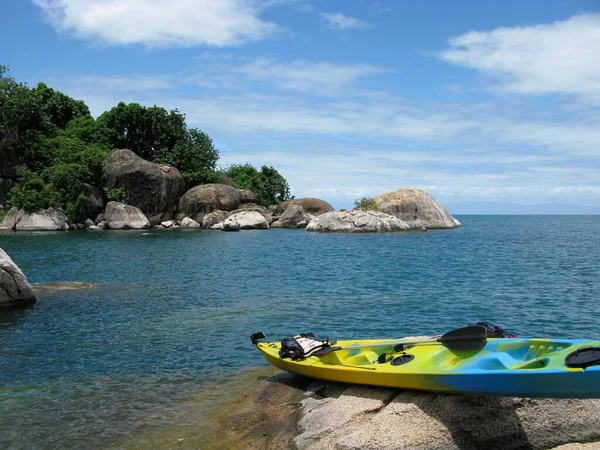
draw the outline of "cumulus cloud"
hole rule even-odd
[[[472,31],[449,40],[449,48],[438,54],[443,60],[453,64],[475,69],[494,78],[501,90],[526,94],[549,94],[553,93],[566,94],[591,95],[600,100],[600,14],[581,14],[565,20],[549,24],[522,27],[500,28],[490,31]]]
[[[47,20],[57,31],[71,33],[78,37],[113,45],[141,44],[152,47],[170,47],[204,45],[217,46],[234,45],[262,39],[276,32],[279,28],[276,24],[262,20],[259,16],[261,9],[259,3],[248,0],[57,0],[32,0],[34,4],[41,8]]]
[[[362,29],[369,28],[370,24],[357,18],[348,16],[338,12],[334,12],[330,13],[322,13],[322,15],[328,22],[328,26],[333,29],[342,30],[358,29]]]

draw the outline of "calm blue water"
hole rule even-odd
[[[41,295],[35,307],[0,312],[0,448],[101,448],[134,445],[146,434],[159,433],[177,424],[198,427],[201,413],[190,406],[221,402],[216,387],[235,380],[242,370],[266,365],[249,343],[249,334],[261,330],[274,340],[305,330],[336,338],[381,337],[442,333],[478,320],[493,321],[518,334],[543,336],[600,337],[600,316],[596,313],[600,294],[600,216],[462,216],[463,227],[452,231],[371,235],[316,234],[294,229],[229,233],[206,231],[121,232],[0,235],[0,245],[24,271],[30,282],[85,281],[100,283],[94,289]]]

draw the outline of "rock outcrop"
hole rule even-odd
[[[34,291],[23,273],[7,254],[0,248],[0,307],[24,305],[34,303],[36,299]]]
[[[271,228],[305,228],[311,220],[311,216],[309,216],[299,204],[293,204],[288,206],[279,219],[271,224]]]
[[[270,223],[273,219],[273,213],[269,209],[259,205],[255,203],[244,203],[239,206],[239,208],[228,213],[228,217],[239,212],[248,211],[252,211],[256,212],[260,214]]]
[[[241,211],[230,216],[222,222],[217,224],[212,227],[214,229],[221,229],[225,231],[234,231],[244,229],[269,229],[269,225],[267,221],[260,213],[253,211]]]
[[[291,204],[296,204],[302,207],[306,213],[318,216],[325,213],[329,212],[334,211],[334,208],[327,202],[323,200],[315,198],[303,198],[299,199],[293,199],[285,201],[281,203],[275,207],[273,212],[275,216],[280,216]]]
[[[248,203],[255,203],[258,201],[258,197],[252,192],[248,190],[242,189],[237,189],[240,194],[240,202],[241,204]]]
[[[329,391],[322,398],[309,397],[302,401],[301,433],[294,442],[299,449],[335,449],[353,450],[405,448],[419,450],[441,449],[456,450],[471,448],[497,448],[516,449],[525,448],[546,449],[570,442],[587,442],[600,439],[600,400],[530,399],[438,394],[357,386],[346,387],[334,384],[328,387]],[[314,385],[312,389],[319,391]]]
[[[8,228],[12,224],[12,228],[16,231],[64,231],[69,229],[65,213],[60,209],[50,208],[34,213],[29,213],[22,211],[15,211],[16,207],[11,209],[3,222]]]
[[[105,161],[107,180],[106,185],[108,189],[125,188],[127,192],[127,204],[139,208],[148,218],[153,225],[172,218],[178,201],[185,191],[185,183],[182,176],[178,170],[171,166],[152,163],[141,158],[132,151],[127,149],[122,149],[111,152]]]
[[[190,218],[185,218],[181,221],[180,226],[180,228],[185,229],[189,229],[200,228],[200,224],[194,220]]]
[[[356,211],[336,211],[323,214],[310,221],[306,228],[307,231],[330,232],[350,232],[354,233],[369,232],[382,232],[403,231],[411,229],[406,223],[396,217],[381,212],[365,211]]]
[[[114,202],[110,201],[107,205],[104,213],[105,217],[105,224],[106,228],[114,230],[129,229],[141,229],[150,228],[151,225],[148,219],[139,208],[118,202]]]
[[[205,215],[202,220],[202,228],[208,229],[217,224],[225,220],[230,214],[229,212],[220,210],[215,210]]]
[[[221,173],[220,176],[220,184],[222,184],[227,185],[232,187],[237,188],[237,187],[234,181],[229,177]]]
[[[176,218],[179,221],[185,217],[189,217],[202,224],[204,216],[215,210],[232,211],[239,207],[241,200],[241,195],[238,189],[222,184],[207,184],[197,186],[187,191],[181,198],[178,204]]]
[[[84,183],[82,187],[83,194],[87,197],[86,206],[87,212],[90,218],[94,218],[103,212],[105,205],[105,201],[103,193],[100,189],[86,183]]]
[[[413,229],[447,229],[461,226],[460,222],[451,216],[448,212],[437,200],[427,193],[418,189],[400,189],[395,191],[389,192],[378,196],[373,199],[379,207],[380,211],[394,216],[404,221]]]

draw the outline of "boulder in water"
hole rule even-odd
[[[419,189],[401,189],[390,192],[372,198],[379,207],[380,211],[395,216],[408,224],[411,229],[447,229],[461,226],[460,222],[451,216],[448,211],[429,194]]]
[[[292,204],[288,206],[278,220],[271,224],[271,228],[305,228],[311,220],[311,216],[305,212],[301,206],[297,204]]]
[[[140,209],[133,206],[124,204],[119,202],[108,202],[105,211],[105,224],[106,228],[114,230],[129,229],[141,229],[150,228],[150,222]]]
[[[0,248],[0,307],[25,305],[35,303],[36,299],[34,291],[23,273],[7,254]]]
[[[353,233],[374,232],[382,232],[403,231],[411,229],[405,222],[393,216],[381,212],[353,210],[355,211],[335,211],[326,213],[319,216],[310,221],[306,228],[307,231],[330,232],[349,232]]]
[[[49,208],[47,209],[32,213],[23,212],[19,215],[20,219],[16,223],[14,227],[16,231],[64,231],[69,229],[69,227],[65,213],[61,209]]]

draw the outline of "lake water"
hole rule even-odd
[[[371,338],[442,333],[478,320],[493,321],[522,336],[600,337],[600,216],[461,216],[464,227],[449,231],[360,235],[308,233],[302,230],[278,230],[229,233],[196,230],[63,233],[0,235],[0,245],[24,271],[30,282],[83,281],[98,283],[92,289],[41,294],[33,307],[0,311],[0,448],[74,448],[145,447],[163,437],[184,439],[217,430],[211,418],[214,408],[256,382],[255,370],[267,366],[250,344],[249,334],[263,330],[273,341],[299,332],[312,331],[322,338]]]

